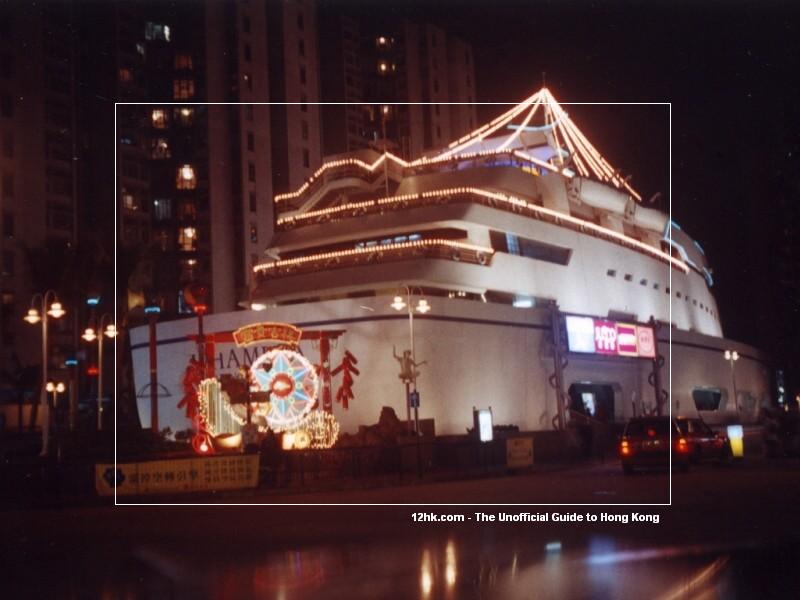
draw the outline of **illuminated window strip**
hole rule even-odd
[[[282,267],[335,258],[372,253],[378,251],[386,251],[437,246],[445,246],[461,250],[466,250],[493,255],[495,251],[491,248],[445,239],[427,239],[408,242],[395,243],[366,248],[356,248],[323,253],[259,264],[252,268],[255,273]]]
[[[530,210],[541,215],[545,215],[557,222],[566,221],[580,228],[591,230],[603,236],[613,238],[623,244],[632,246],[681,270],[685,273],[689,273],[689,267],[683,262],[662,251],[628,236],[588,221],[531,203],[517,197],[472,187],[459,187],[428,191],[418,195],[423,198],[432,198],[456,194],[473,194]],[[345,206],[333,207],[284,219],[278,220],[278,225],[288,222],[296,222],[323,215],[344,211],[354,206],[345,204]],[[417,197],[417,195],[406,195],[384,198],[358,203],[358,208],[399,203]],[[420,241],[381,246],[380,248],[404,247],[408,244],[429,243],[429,239]],[[277,263],[289,262],[293,260],[306,260],[306,256],[302,259],[289,259]],[[329,257],[327,255],[320,255],[307,260]],[[343,255],[336,253],[329,253],[330,257]],[[361,251],[374,251],[373,247]],[[346,253],[356,253],[349,249]],[[485,248],[477,251],[487,251]],[[263,266],[259,265],[256,269]]]

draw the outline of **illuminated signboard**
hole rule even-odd
[[[655,336],[652,327],[603,319],[572,315],[565,316],[569,352],[629,357],[655,358]]]

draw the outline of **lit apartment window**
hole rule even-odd
[[[179,229],[179,235],[178,242],[179,250],[186,251],[192,251],[196,250],[197,238],[197,230],[193,227],[183,227]]]
[[[167,128],[168,124],[168,119],[166,110],[162,109],[154,109],[151,114],[151,120],[153,128],[159,129],[163,129]]]
[[[378,71],[381,75],[385,75],[390,72],[395,70],[395,65],[385,60],[380,60],[377,65]]]
[[[384,36],[380,36],[376,38],[376,46],[381,49],[386,49],[391,48],[393,43],[393,39],[389,37]]]
[[[194,116],[194,108],[184,107],[183,108],[175,109],[175,119],[180,125],[184,127],[188,127],[193,124]]]
[[[138,201],[135,195],[129,190],[122,186],[121,190],[121,194],[122,204],[124,208],[128,210],[135,211],[139,209]]]
[[[185,53],[175,54],[174,66],[176,70],[193,70],[193,60],[191,55]]]
[[[158,138],[152,140],[152,150],[151,157],[154,159],[165,159],[171,157],[171,153],[170,148],[168,142],[165,138]]]
[[[176,183],[177,189],[190,190],[196,188],[197,181],[196,180],[196,175],[194,169],[191,165],[185,164],[179,168],[177,172]]]
[[[175,100],[189,99],[193,97],[195,92],[194,89],[194,80],[190,79],[176,79],[173,83],[173,96]]]
[[[133,81],[133,76],[132,71],[128,68],[120,68],[118,72],[118,78],[121,83],[128,83]]]
[[[149,41],[163,41],[170,42],[170,29],[168,25],[149,22],[147,22],[145,28],[145,39]]]
[[[250,227],[250,237],[251,243],[257,243],[258,241],[258,234],[257,225],[251,222]]]

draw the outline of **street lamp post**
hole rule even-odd
[[[97,404],[97,430],[102,431],[102,409],[103,377],[103,336],[110,338],[116,337],[117,333],[116,326],[111,322],[111,317],[108,313],[104,313],[99,319],[97,332],[91,327],[87,328],[82,336],[87,342],[92,342],[97,339],[98,347],[98,381]],[[103,328],[106,323],[108,319],[108,324]]]
[[[55,433],[56,439],[58,461],[61,462],[62,448],[62,438],[61,440],[62,429],[59,416],[60,412],[58,408],[57,398],[58,394],[62,393],[67,389],[62,381],[57,383],[50,381],[48,381],[45,387],[47,392],[52,393],[52,406],[56,413],[56,420],[55,418],[56,429]]]
[[[23,319],[30,324],[42,323],[42,375],[40,399],[40,406],[43,412],[42,417],[42,448],[40,456],[47,456],[49,443],[50,417],[47,386],[48,374],[48,316],[58,319],[66,313],[53,290],[47,290],[44,294],[38,293],[33,296],[27,315]],[[40,301],[41,313],[37,305],[37,297]],[[52,299],[48,310],[48,299]]]
[[[412,307],[412,300],[413,290],[407,286],[403,286],[406,293],[406,301],[399,295],[394,297],[391,307],[398,311],[402,310],[406,307],[409,320],[410,350],[410,378],[413,392],[417,391],[416,377],[417,373],[416,369],[417,365],[415,355],[414,326],[414,311],[424,314],[430,311],[431,307],[427,300],[423,297],[419,299],[416,307]],[[419,434],[418,403],[415,403],[414,410],[414,430],[418,436]],[[407,405],[407,419],[410,423],[410,396],[407,391],[406,403]],[[421,290],[418,290],[421,296]]]
[[[735,362],[739,360],[739,355],[737,351],[725,350],[724,355],[725,359],[729,362],[731,370],[732,384],[733,390],[734,402],[738,419],[741,421],[740,411],[735,375]]]

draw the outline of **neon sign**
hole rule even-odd
[[[618,322],[606,319],[601,319],[572,315],[565,316],[568,347],[570,352],[627,357],[655,358],[655,336],[652,327],[635,324]]]

